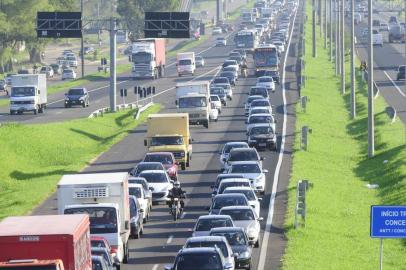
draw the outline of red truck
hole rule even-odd
[[[134,79],[139,78],[151,78],[156,79],[164,76],[164,70],[166,63],[166,49],[165,47],[166,43],[165,39],[159,38],[146,38],[144,39],[139,39],[133,42],[131,52],[129,59],[132,63],[132,76]]]
[[[37,267],[44,264],[44,260],[60,260],[64,263],[62,270],[92,270],[89,223],[90,224],[88,215],[80,215],[54,215],[9,217],[0,222],[0,263],[0,269],[5,269],[9,268],[11,264],[23,264],[27,263],[27,268],[21,267],[21,269],[49,269],[47,268]],[[61,270],[60,265],[48,268]]]

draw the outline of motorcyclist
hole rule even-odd
[[[245,78],[247,77],[248,67],[246,61],[243,61],[243,64],[241,66],[241,75]]]
[[[184,206],[184,201],[181,199],[185,198],[185,194],[186,192],[182,190],[181,186],[180,188],[180,183],[179,181],[175,181],[173,185],[173,187],[169,192],[168,198],[171,199],[168,201],[168,205],[170,209],[170,211],[172,210],[172,206],[175,198],[178,198],[180,202],[180,212],[183,212]]]

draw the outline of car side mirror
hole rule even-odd
[[[174,181],[172,180],[169,181],[171,182],[169,183],[174,184]]]
[[[228,262],[224,264],[224,269],[233,269],[234,268],[232,263]]]
[[[139,209],[139,212],[142,213],[145,211],[143,209]]]
[[[171,265],[165,265],[164,268],[164,270],[172,270],[173,269]]]
[[[261,162],[262,161],[265,160],[265,157],[260,157]]]
[[[67,93],[63,94],[66,96],[69,94]]]
[[[262,198],[257,198],[258,201],[262,201]]]
[[[263,221],[263,217],[260,217],[256,220],[260,221]]]
[[[147,140],[144,140],[144,146],[147,146]]]
[[[264,168],[263,173],[268,173],[268,171],[269,170],[265,169]]]

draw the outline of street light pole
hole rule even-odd
[[[82,79],[84,76],[84,66],[85,68],[84,62],[85,58],[84,57],[84,42],[83,35],[83,31],[82,29],[81,46],[81,75]],[[81,0],[80,4],[82,17],[83,19],[83,0]]]
[[[327,0],[324,0],[324,49],[327,49]]]
[[[316,45],[316,11],[315,0],[313,0],[312,5],[312,35],[313,45],[312,56],[315,57],[317,56]]]
[[[333,0],[329,0],[329,33],[329,37],[330,43],[329,45],[330,49],[330,53],[329,60],[332,61],[333,59],[333,47],[332,49],[333,43],[333,35],[332,22],[333,24],[332,15],[332,6]]]
[[[110,111],[112,112],[116,112],[116,21],[112,16],[110,19]]]
[[[345,94],[346,91],[345,86],[345,33],[344,20],[345,4],[345,0],[341,0],[341,14],[340,12],[341,20],[341,65],[341,93],[344,94]]]
[[[340,0],[337,0],[337,13],[336,11],[337,17],[338,30],[337,35],[337,54],[338,70],[338,74],[341,75],[341,37],[341,20],[340,11],[341,9]]]
[[[372,27],[372,11],[373,7],[372,0],[368,0],[368,157],[374,157],[374,103],[373,82],[373,50]]]
[[[351,55],[350,63],[351,67],[351,96],[350,100],[351,106],[351,117],[353,120],[356,116],[356,106],[355,85],[355,66],[354,62],[355,52],[355,41],[354,20],[354,4],[355,0],[351,0],[350,2],[351,8]]]

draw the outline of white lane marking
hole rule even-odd
[[[277,189],[279,177],[281,166],[283,160],[283,156],[285,144],[287,113],[286,100],[285,77],[286,71],[284,70],[282,78],[282,84],[283,106],[283,123],[282,134],[281,147],[279,151],[278,160],[275,170],[273,183],[269,206],[268,213],[265,230],[263,238],[259,257],[259,261],[257,270],[264,270],[269,268],[265,268],[265,266],[268,244],[273,217],[274,211],[274,207]],[[294,16],[288,44],[284,58],[284,62],[283,67],[286,68],[287,57],[289,53],[290,46],[295,23],[297,12],[299,8],[297,8]]]
[[[391,82],[395,87],[400,94],[404,97],[406,97],[406,94],[404,93],[403,92],[392,79],[385,70],[384,73]]]
[[[62,111],[58,111],[54,114],[62,114],[63,112]]]
[[[186,212],[183,212],[180,217],[181,219],[185,219],[184,218],[186,214]]]
[[[174,237],[173,235],[170,235],[168,239],[167,240],[166,244],[170,244],[172,241]]]
[[[153,270],[157,270],[159,266],[159,264],[155,264],[152,269]]]

